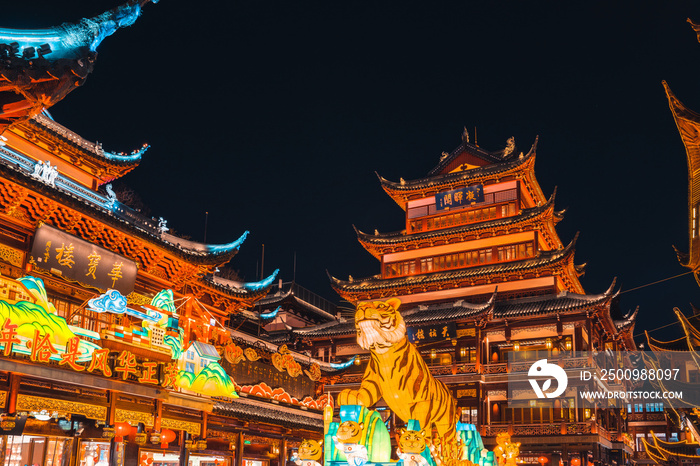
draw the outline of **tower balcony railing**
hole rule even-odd
[[[481,435],[489,437],[495,436],[501,433],[509,433],[513,436],[548,436],[571,435],[598,435],[609,441],[613,441],[613,435],[607,430],[600,425],[593,421],[587,422],[569,422],[534,424],[509,424],[483,425],[481,428]],[[614,440],[617,441],[617,433]]]

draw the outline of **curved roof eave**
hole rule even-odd
[[[129,154],[109,152],[102,149],[102,145],[98,142],[92,142],[75,133],[59,123],[43,112],[31,118],[28,123],[40,126],[48,130],[58,137],[83,150],[86,155],[101,159],[117,166],[131,165],[136,166],[141,160],[144,153],[150,148],[150,144],[144,144],[139,148],[133,151]]]
[[[432,237],[447,236],[454,232],[473,231],[488,228],[495,227],[502,224],[512,224],[531,219],[553,207],[557,190],[555,186],[554,191],[546,203],[523,210],[519,216],[505,217],[493,220],[445,229],[429,231],[406,235],[404,230],[393,232],[373,234],[363,232],[354,225],[353,226],[359,241],[369,244],[374,244],[399,243]]]
[[[354,279],[350,281],[341,280],[333,276],[327,271],[332,288],[354,291],[363,291],[388,288],[405,284],[418,285],[437,283],[458,278],[466,278],[471,274],[476,275],[487,273],[509,272],[513,270],[525,270],[553,263],[564,259],[574,253],[579,233],[578,232],[568,245],[562,249],[544,252],[538,257],[515,261],[498,263],[475,267],[434,272],[430,273],[389,279],[382,279],[377,276]],[[367,285],[372,282],[374,286],[362,289],[362,285]]]
[[[527,154],[507,159],[500,163],[496,163],[465,171],[401,182],[391,182],[375,172],[382,186],[386,190],[401,191],[408,191],[422,189],[457,182],[465,182],[478,177],[499,173],[523,164],[536,155],[536,147],[538,143],[538,137],[536,137],[534,142]]]
[[[79,59],[95,51],[103,40],[121,28],[131,26],[140,15],[142,7],[148,0],[136,1],[132,0],[113,9],[92,18],[85,18],[75,23],[65,23],[59,26],[43,29],[22,30],[7,28],[0,28],[0,43],[17,43],[20,53],[27,49],[32,48],[43,51],[42,56],[49,61],[56,61],[62,59]]]

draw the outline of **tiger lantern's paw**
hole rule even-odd
[[[346,389],[339,393],[337,401],[339,405],[360,405],[368,407],[370,402],[366,393],[362,391]]]

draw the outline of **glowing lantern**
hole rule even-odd
[[[119,422],[115,424],[115,429],[116,441],[119,442],[123,441],[123,438],[129,435],[131,431],[131,427],[129,423],[125,422]]]
[[[581,461],[579,457],[575,457],[571,459],[571,466],[581,466]]]
[[[543,456],[539,456],[537,460],[541,465],[543,465],[549,461],[547,457]]]
[[[176,436],[175,432],[169,429],[163,429],[161,432],[161,448],[167,448],[169,443],[175,440]]]
[[[553,346],[551,338],[547,338],[545,344],[546,342],[546,348],[548,349],[552,349],[552,345]]]
[[[515,351],[519,351],[520,349],[520,345],[518,341],[517,341],[515,342],[514,342],[513,346],[513,350]]]

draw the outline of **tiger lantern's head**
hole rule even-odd
[[[319,441],[306,439],[301,442],[298,451],[298,455],[299,459],[304,460],[309,460],[316,461],[320,459],[322,452],[322,446],[323,440]]]
[[[360,443],[361,438],[362,434],[362,430],[364,426],[363,423],[358,423],[354,421],[344,421],[338,426],[337,435],[338,440],[342,443],[350,443],[348,444]]]
[[[398,445],[401,451],[401,452],[411,454],[420,454],[425,450],[426,444],[425,433],[422,431],[409,430],[401,429],[400,433],[400,437],[398,441]]]
[[[404,321],[398,310],[401,303],[399,299],[392,298],[384,302],[378,301],[366,302],[358,305],[355,315],[355,324],[357,335],[357,341],[360,347],[380,354],[388,352],[389,348],[403,339],[407,333]]]

